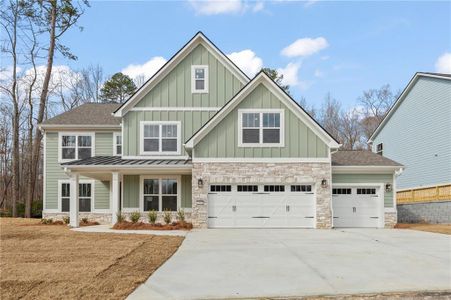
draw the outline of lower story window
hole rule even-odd
[[[177,211],[178,207],[178,184],[176,179],[156,178],[151,178],[143,180],[143,211],[149,211],[153,210],[156,211]]]
[[[79,212],[91,212],[92,192],[92,183],[79,183]],[[61,199],[61,212],[70,212],[70,183],[61,183],[60,197]]]

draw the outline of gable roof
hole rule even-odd
[[[260,84],[262,84],[271,91],[290,109],[294,112],[296,116],[304,122],[315,134],[319,136],[322,141],[331,148],[339,148],[340,146],[339,142],[335,139],[292,98],[263,71],[261,71],[234,96],[189,139],[187,141],[185,145],[186,148],[191,149],[201,140],[217,125],[243,100]]]
[[[426,72],[417,72],[412,78],[401,94],[392,106],[382,121],[375,130],[369,139],[367,143],[371,143],[377,136],[382,129],[404,100],[410,91],[419,79],[421,77],[437,78],[447,80],[451,80],[451,74],[436,73]]]
[[[385,166],[402,167],[402,165],[396,162],[381,155],[372,152],[367,150],[339,150],[339,151],[332,153],[332,167],[349,166]]]
[[[111,114],[121,105],[117,103],[85,103],[68,111],[46,120],[39,125],[41,128],[72,127],[120,127],[121,118],[115,117]]]
[[[214,55],[217,59],[223,63],[226,68],[240,80],[244,85],[250,80],[244,72],[240,69],[214,44],[200,31],[192,38],[173,56],[147,81],[124,103],[114,111],[115,117],[121,117],[124,115],[169,73],[194,49],[200,44],[201,44]]]

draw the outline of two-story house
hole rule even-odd
[[[272,80],[262,71],[251,80],[207,38],[200,31],[186,44],[151,78],[123,104],[86,104],[41,123],[44,134],[44,217],[55,218],[70,215],[70,226],[78,226],[79,215],[115,224],[119,212],[126,214],[135,211],[143,213],[153,210],[160,212],[183,210],[196,227],[293,227],[316,228],[347,227],[376,227],[393,226],[396,222],[395,173],[403,167],[394,161],[368,151],[339,151],[340,144],[329,134]]]

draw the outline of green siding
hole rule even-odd
[[[393,184],[393,174],[332,174],[332,184],[345,183],[384,183],[382,184],[388,183]],[[393,208],[393,192],[384,192],[384,207],[389,208]]]
[[[221,107],[237,93],[242,88],[243,84],[220,62],[204,47],[204,46],[199,45],[189,54],[164,78],[145,96],[134,107]],[[216,111],[145,111],[130,111],[122,118],[123,126],[123,152],[125,156],[136,156],[140,155],[139,133],[141,121],[181,121],[182,126],[181,141],[182,145],[187,140],[203,125],[214,115]],[[201,94],[197,93],[191,93],[191,65],[209,65],[209,92]],[[187,155],[182,146],[182,151],[181,155]]]
[[[58,180],[64,180],[70,178],[65,174],[63,169],[58,162],[58,132],[46,132],[46,143],[45,147],[46,155],[46,163],[45,167],[46,171],[45,194],[45,205],[44,209],[58,209]],[[109,182],[96,181],[94,186],[95,202],[92,207],[96,209],[109,209]],[[112,149],[112,133],[95,133],[95,155],[111,155]],[[84,177],[80,177],[81,180],[91,178]]]
[[[181,185],[182,183],[181,190],[182,194],[181,195],[181,204],[182,208],[192,208],[192,176],[190,175],[184,175],[182,176]]]
[[[319,158],[328,157],[328,148],[326,144],[284,104],[271,92],[267,89],[264,85],[260,84],[231,112],[195,146],[195,156],[208,158],[241,157],[300,157]],[[247,147],[238,147],[238,140],[237,136],[238,128],[238,109],[249,109],[247,108],[266,109],[270,108],[277,109],[284,109],[285,134],[284,141],[284,147],[257,147],[253,148]]]
[[[123,178],[123,207],[126,208],[139,208],[139,180],[140,176],[138,175],[124,175]]]

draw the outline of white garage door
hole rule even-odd
[[[249,184],[245,185],[211,185],[208,197],[208,224],[210,228],[233,227],[251,228],[272,227],[294,227],[313,228],[315,224],[315,198],[312,185],[258,185]]]
[[[379,187],[335,187],[334,185],[332,193],[333,221],[334,227],[382,227],[381,223],[383,224],[382,220],[383,200],[379,193]]]

